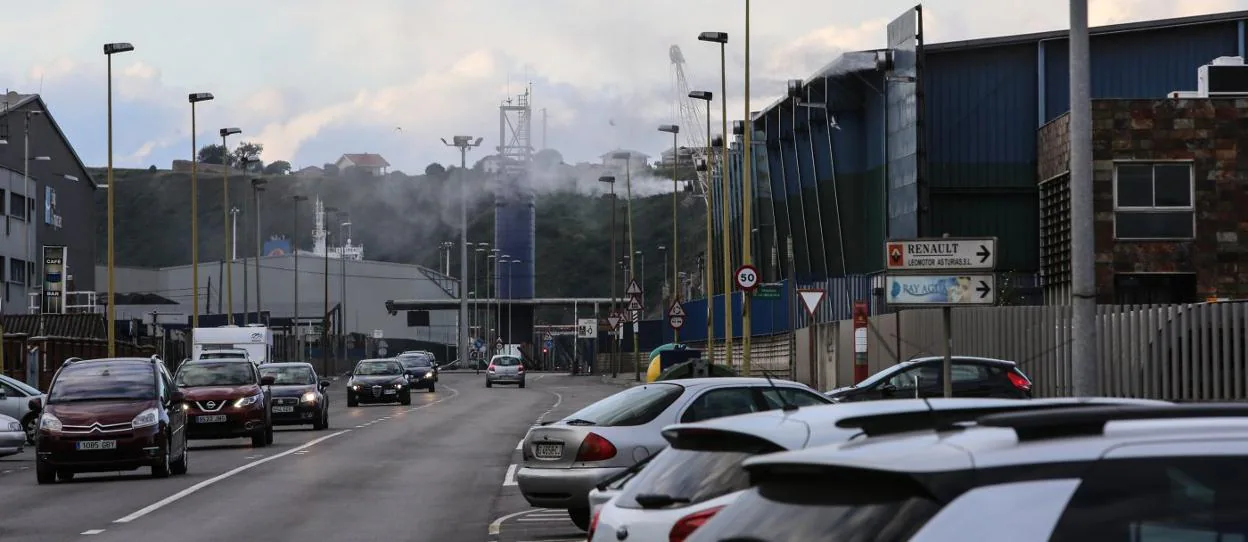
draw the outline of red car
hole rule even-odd
[[[38,427],[35,437],[37,482],[42,485],[71,479],[78,472],[114,472],[150,467],[153,477],[164,477],[188,472],[185,396],[173,386],[173,381],[160,358],[113,358],[86,360],[71,358],[54,374],[44,403],[37,398],[31,400],[30,407],[38,416]]]
[[[175,383],[183,393],[187,402],[188,436],[192,439],[222,439],[251,438],[253,446],[260,447],[273,444],[273,423],[271,415],[271,393],[268,387],[275,381],[272,376],[261,377],[256,365],[247,359],[211,359],[184,362],[178,370]]]

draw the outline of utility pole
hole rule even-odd
[[[294,226],[291,241],[291,249],[293,253],[294,279],[294,318],[292,323],[295,333],[295,346],[296,350],[295,361],[302,361],[303,351],[303,331],[300,325],[299,300],[299,281],[300,277],[298,241],[300,203],[307,200],[307,196],[295,195],[291,197],[294,202]]]
[[[1097,353],[1095,258],[1092,172],[1093,168],[1092,141],[1090,53],[1087,0],[1069,0],[1070,16],[1069,62],[1070,66],[1070,138],[1071,258],[1073,310],[1072,329],[1073,392],[1077,397],[1098,396],[1100,389]]]
[[[750,1],[745,0],[744,49],[745,53],[744,68],[744,124],[742,153],[742,253],[743,265],[753,265],[751,240],[753,235],[752,231],[751,214],[753,200],[752,189],[752,173],[751,166],[753,124],[751,116],[750,95]],[[741,376],[751,375],[751,337],[752,333],[751,316],[752,293],[744,290],[742,310],[742,343],[743,347]]]
[[[477,137],[474,142],[473,137],[460,135],[452,137],[452,142],[448,142],[443,138],[444,145],[458,148],[461,155],[461,166],[459,171],[460,205],[460,244],[459,311],[459,338],[457,352],[460,359],[466,361],[469,341],[468,332],[468,300],[467,295],[468,277],[467,202],[467,193],[466,156],[468,151],[481,145],[483,138]]]

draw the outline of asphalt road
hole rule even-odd
[[[43,486],[35,484],[32,451],[0,460],[0,542],[62,541],[79,539],[127,541],[150,537],[209,542],[225,540],[430,541],[542,540],[529,536],[548,526],[557,540],[584,538],[563,515],[558,521],[518,521],[561,515],[545,511],[530,511],[509,476],[518,460],[517,445],[532,424],[544,417],[560,416],[621,389],[591,377],[531,373],[526,390],[508,386],[485,389],[482,375],[443,374],[436,393],[415,392],[412,406],[370,405],[347,409],[341,380],[332,387],[330,429],[278,428],[273,447],[253,448],[247,440],[192,441],[189,475],[153,480],[146,470],[118,474],[80,475],[72,482]]]

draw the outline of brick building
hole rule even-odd
[[[1248,98],[1197,99],[1101,100],[1093,101],[1093,175],[1097,293],[1098,303],[1137,304],[1196,302],[1209,297],[1248,297],[1248,149],[1248,122]],[[1070,268],[1069,187],[1069,117],[1066,113],[1041,127],[1037,135],[1037,177],[1039,181],[1041,273],[1047,303],[1065,304],[1069,297]]]

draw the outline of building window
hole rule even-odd
[[[1192,163],[1174,162],[1146,163],[1130,162],[1115,164],[1114,181],[1115,214],[1114,219],[1116,239],[1194,239],[1194,171]]]
[[[26,261],[10,257],[9,262],[9,268],[10,282],[26,285],[27,271]]]
[[[1114,278],[1114,296],[1116,304],[1130,305],[1181,304],[1198,302],[1197,292],[1196,275],[1190,273],[1158,274],[1116,274]]]
[[[9,212],[12,217],[19,220],[26,221],[28,214],[26,201],[28,200],[22,194],[10,193],[10,197]]]

